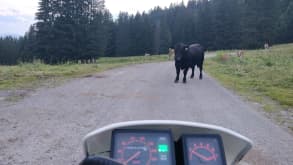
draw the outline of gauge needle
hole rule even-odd
[[[126,165],[131,161],[140,155],[142,153],[139,151],[137,152],[126,161],[123,163]]]
[[[212,156],[212,158],[208,158],[194,151],[191,152],[200,158],[206,161],[210,161],[214,159]]]

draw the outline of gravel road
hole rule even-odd
[[[172,62],[159,63],[136,65],[108,71],[85,78],[75,79],[57,87],[51,88],[42,88],[31,93],[22,100],[11,105],[1,102],[0,107],[0,165],[71,165],[78,164],[83,157],[81,141],[84,135],[98,127],[115,122],[145,119],[162,119],[192,121],[219,125],[236,131],[248,137],[254,141],[254,148],[245,159],[243,164],[272,165],[293,165],[293,137],[288,133],[258,112],[255,105],[244,101],[232,92],[224,88],[206,74],[201,82],[198,78],[189,81],[185,84],[181,83],[177,84],[173,83],[175,76],[175,70]]]

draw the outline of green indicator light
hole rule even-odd
[[[168,149],[168,145],[162,144],[163,145],[158,145],[158,152],[164,152],[162,153],[168,152],[169,148]]]

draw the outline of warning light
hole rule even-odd
[[[169,149],[168,145],[162,144],[163,145],[158,145],[158,152],[163,152],[164,153],[169,151]]]

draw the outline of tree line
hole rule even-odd
[[[36,17],[37,22],[32,26],[24,36],[19,38],[5,37],[0,38],[0,64],[15,64],[18,62],[30,62],[36,59],[41,59],[44,63],[53,64],[57,64],[69,61],[75,62],[80,61],[87,62],[103,56],[130,56],[147,54],[160,54],[167,53],[168,49],[179,42],[190,43],[201,43],[207,50],[228,49],[249,49],[260,48],[266,43],[272,44],[293,42],[293,1],[287,0],[191,0],[185,5],[182,3],[176,4],[172,4],[167,8],[156,7],[147,12],[132,14],[125,12],[120,13],[116,20],[112,15],[105,7],[104,0],[40,0],[39,7]]]

